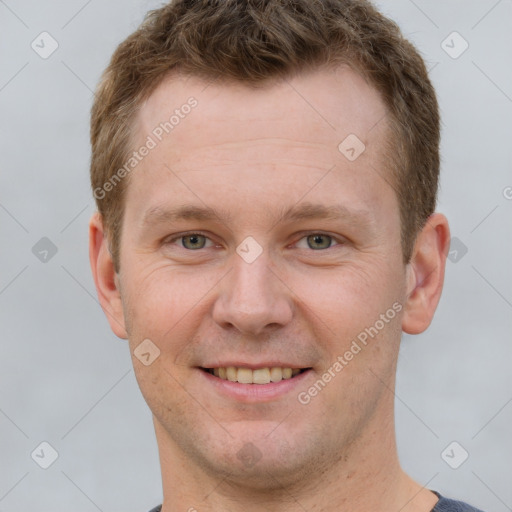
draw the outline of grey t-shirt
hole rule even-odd
[[[463,502],[451,500],[446,498],[442,496],[436,491],[431,491],[438,496],[439,500],[434,507],[431,512],[483,512]],[[161,512],[161,504],[150,511],[151,512]]]

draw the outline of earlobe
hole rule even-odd
[[[425,225],[417,237],[411,260],[406,269],[407,273],[406,279],[407,285],[404,313],[402,319],[402,330],[409,334],[418,334],[426,330],[431,322],[440,298],[443,286],[446,258],[449,247],[450,235],[448,222],[445,216],[439,213],[435,213],[430,216]]]
[[[89,224],[89,255],[91,267],[99,301],[113,332],[119,337],[123,339],[128,338],[125,326],[124,316],[119,285],[119,277],[114,268],[114,264],[108,246],[108,240],[104,230],[102,218],[97,211],[91,218]]]

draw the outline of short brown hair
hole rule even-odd
[[[398,26],[380,13],[367,0],[177,0],[148,13],[142,25],[116,49],[98,87],[91,117],[91,182],[98,209],[109,237],[115,268],[119,270],[119,250],[124,204],[125,179],[111,186],[108,193],[98,193],[125,163],[129,153],[134,119],[140,105],[172,71],[211,81],[217,79],[240,82],[249,86],[260,85],[271,79],[285,78],[324,66],[346,63],[364,77],[380,94],[386,106],[388,130],[386,167],[391,177],[390,181],[396,192],[400,209],[403,262],[409,262],[416,236],[435,209],[438,185],[440,123],[437,99],[423,60],[414,46],[403,37]]]

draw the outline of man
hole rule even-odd
[[[154,511],[294,511],[409,512],[476,511],[468,505],[445,498],[413,481],[400,467],[396,449],[393,409],[396,364],[402,330],[415,335],[429,327],[441,294],[450,235],[446,217],[434,212],[439,175],[439,118],[436,98],[422,59],[393,22],[380,15],[368,2],[356,0],[179,0],[151,13],[141,27],[119,46],[99,86],[92,113],[92,186],[99,210],[90,221],[90,258],[99,298],[115,335],[129,340],[136,378],[153,415],[161,462],[164,502]]]

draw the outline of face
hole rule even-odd
[[[126,330],[132,354],[145,339],[145,351],[159,356],[148,365],[133,356],[134,369],[142,392],[154,416],[160,444],[214,475],[230,474],[242,480],[265,481],[271,476],[282,482],[348,457],[358,439],[374,436],[375,426],[392,421],[392,397],[383,383],[392,387],[401,329],[402,303],[406,296],[406,269],[402,263],[398,201],[384,166],[383,146],[386,135],[385,108],[377,92],[352,70],[345,68],[319,71],[255,90],[234,84],[208,84],[197,79],[172,77],[162,83],[144,104],[137,119],[135,148],[145,145],[149,136],[157,143],[130,174],[122,232],[118,282],[123,306],[116,319]],[[178,108],[180,120],[167,133],[161,126]],[[182,108],[192,96],[197,102],[193,108]]]

